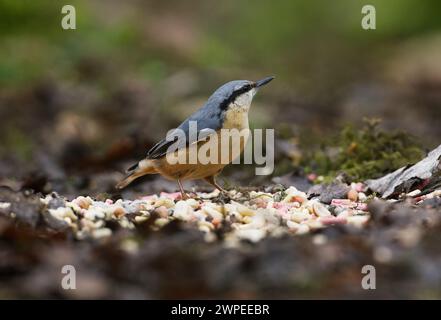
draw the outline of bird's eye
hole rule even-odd
[[[244,84],[244,85],[236,87],[234,91],[236,96],[247,92],[252,89],[252,85],[250,84]]]
[[[242,92],[246,92],[250,90],[251,89],[251,85],[250,84],[246,84],[240,88],[241,93]]]

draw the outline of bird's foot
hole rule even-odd
[[[181,193],[181,198],[182,200],[186,200],[190,199],[190,196],[186,193]]]
[[[197,196],[198,195],[194,194],[194,197],[192,197],[186,193],[184,189],[180,180],[178,178],[177,182],[181,193],[181,199],[183,200],[187,200],[191,198],[193,198]]]
[[[192,193],[189,194],[185,192],[183,194],[181,191],[181,200],[195,199],[199,199],[198,195],[197,194],[192,192]]]
[[[212,199],[213,202],[217,202],[225,204],[226,203],[230,203],[232,199],[232,198],[227,190],[221,189],[220,190],[219,195]]]

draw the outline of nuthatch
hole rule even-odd
[[[204,179],[219,190],[224,191],[216,182],[215,178],[229,162],[241,154],[248,138],[248,134],[244,135],[237,146],[228,143],[232,140],[225,140],[220,137],[222,129],[236,129],[236,131],[249,130],[248,113],[252,100],[258,89],[271,81],[275,77],[267,77],[259,81],[237,80],[224,84],[213,93],[203,107],[186,119],[177,129],[185,135],[184,143],[177,143],[175,139],[165,138],[152,147],[148,152],[146,158],[127,169],[128,176],[115,186],[120,189],[125,187],[137,178],[149,174],[160,174],[166,178],[177,181],[183,198],[188,198],[181,184],[182,180]],[[217,135],[220,139],[208,139],[208,141],[215,141],[216,145],[213,149],[223,152],[224,147],[228,148],[230,152],[227,161],[201,162],[199,158],[194,163],[173,163],[169,161],[168,155],[184,151],[187,156],[191,148],[210,150],[212,145],[207,146],[207,139]],[[192,122],[196,124],[197,135],[192,140],[191,135]]]

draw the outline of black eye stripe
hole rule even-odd
[[[237,96],[250,90],[251,89],[251,85],[247,84],[248,85],[245,85],[236,91],[235,93],[237,93],[236,96],[237,98]]]

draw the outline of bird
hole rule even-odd
[[[170,130],[166,137],[154,145],[147,153],[146,157],[133,165],[126,170],[127,176],[116,185],[116,189],[123,189],[136,179],[149,174],[159,174],[167,179],[176,181],[183,199],[189,198],[182,185],[182,181],[189,180],[203,179],[223,193],[227,192],[216,182],[216,177],[226,165],[230,163],[242,153],[249,136],[249,124],[248,115],[253,98],[259,89],[267,84],[276,77],[270,76],[257,81],[243,80],[236,80],[228,82],[220,87],[211,95],[203,106],[185,120],[175,130]],[[189,154],[194,151],[198,154],[203,148],[209,158],[212,154],[216,161],[201,161],[199,157],[194,162],[188,161]],[[230,136],[224,139],[225,132],[230,135],[230,131],[241,134],[239,141]],[[183,155],[187,161],[170,161],[171,156]],[[228,157],[220,159],[219,154],[226,151]]]

